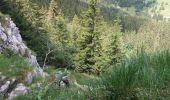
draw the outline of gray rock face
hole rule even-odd
[[[28,84],[31,84],[33,80],[33,75],[30,71],[26,76],[25,78],[25,82]]]
[[[17,96],[26,94],[28,91],[27,87],[23,84],[21,83],[19,84],[18,84],[14,90],[9,94],[9,96],[8,100],[12,100],[14,97],[18,97]]]
[[[35,57],[23,42],[19,31],[19,30],[14,23],[10,18],[6,18],[7,25],[5,26],[1,24],[1,21],[0,24],[0,52],[1,52],[5,49],[7,48],[12,50],[16,53],[25,58],[25,61],[29,63],[30,65],[34,66],[35,70],[34,70],[36,74],[40,75],[44,77],[44,75],[43,70],[42,70],[37,62],[36,55]]]
[[[8,89],[11,82],[10,81],[6,81],[6,83],[0,87],[0,93],[5,93]]]

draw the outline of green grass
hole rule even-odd
[[[124,33],[123,38],[123,39],[125,46],[130,47],[128,46],[132,47],[128,50],[132,51],[132,53],[130,55],[137,51],[138,47],[143,46],[143,47],[147,52],[151,52],[151,53],[155,52],[155,53],[166,50],[170,49],[170,42],[167,41],[170,41],[170,36],[169,32],[170,34],[170,29],[169,27],[170,23],[166,22],[168,23],[162,22],[158,22],[151,20],[151,21],[144,23],[140,28],[138,34],[136,34],[133,32],[128,32]]]
[[[7,76],[5,77],[9,78],[13,77],[20,78],[24,77],[25,74],[27,74],[27,72],[32,71],[32,67],[27,64],[23,59],[24,58],[19,57],[15,55],[10,57],[9,56],[5,56],[1,54],[0,55],[0,72],[2,72],[2,75]]]
[[[10,17],[6,15],[5,15],[0,12],[0,22],[2,26],[6,26],[8,24],[6,20],[4,19]]]
[[[147,53],[143,50],[140,51],[138,51],[137,55],[126,59],[116,66],[112,66],[107,73],[103,74],[99,77],[79,73],[71,72],[70,81],[71,79],[71,84],[69,88],[65,88],[59,87],[55,85],[46,85],[51,83],[50,80],[52,77],[48,79],[47,78],[41,82],[41,86],[38,90],[35,84],[32,85],[32,89],[30,93],[24,96],[17,98],[17,100],[69,100],[85,100],[89,99],[96,100],[152,100],[169,100],[170,98],[170,61],[170,52],[166,51],[154,54],[149,54]],[[79,83],[83,85],[85,84],[92,88],[91,90],[87,91],[83,91],[74,85],[73,83],[76,79],[78,83]]]
[[[170,10],[170,0],[157,0],[158,4],[158,6],[159,8],[161,4],[164,3],[164,8],[166,9],[162,10],[161,11],[160,13],[164,16],[170,17],[170,12],[169,14]]]
[[[102,86],[106,87],[105,88],[102,92],[106,93],[106,97],[107,99],[120,100],[124,100],[128,99],[129,100],[133,99],[146,100],[169,100],[170,98],[170,61],[170,52],[168,51],[163,52],[155,54],[149,54],[143,51],[139,53],[138,52],[137,56],[130,59],[127,59],[124,61],[119,65],[111,69],[112,70],[105,75],[104,75],[101,81]]]
[[[18,100],[78,100],[83,99],[81,100],[86,100],[90,98],[90,91],[86,91],[86,92],[78,88],[74,83],[76,81],[80,84],[85,85],[89,85],[90,81],[95,80],[96,78],[96,77],[89,75],[80,73],[76,73],[73,71],[69,71],[71,72],[69,80],[70,80],[70,88],[58,87],[58,85],[52,84],[54,80],[53,81],[54,74],[56,71],[56,70],[52,71],[51,70],[54,68],[49,68],[50,71],[45,70],[51,75],[45,79],[39,80],[30,86],[30,90],[31,90],[27,95],[21,96],[15,99]],[[38,88],[37,83],[38,83],[42,84],[39,86],[42,86]],[[62,69],[57,69],[57,72],[59,70],[64,70]]]

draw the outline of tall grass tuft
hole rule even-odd
[[[170,53],[169,51],[165,51],[160,53],[154,54],[149,54],[144,51],[144,50],[140,50],[142,51],[138,52],[137,56],[133,57],[130,59],[126,59],[120,64],[112,68],[112,70],[102,76],[100,87],[104,86],[106,95],[104,96],[108,99],[114,99],[118,100],[133,99],[159,99],[161,98],[166,99],[170,99]]]

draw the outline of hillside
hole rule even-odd
[[[165,19],[165,17],[169,16],[169,1],[157,0],[0,0],[0,99],[15,100],[100,100],[170,100],[170,27],[169,18]]]
[[[153,9],[151,10],[156,9],[156,12],[161,13],[159,14],[163,15],[163,17],[169,19],[170,17],[170,12],[169,14],[170,10],[170,1],[168,0],[157,0],[156,8],[154,7],[150,9]]]

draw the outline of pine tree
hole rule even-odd
[[[90,2],[89,7],[87,12],[83,13],[82,19],[81,21],[83,29],[80,39],[80,50],[77,58],[78,60],[79,61],[76,69],[83,72],[97,72],[98,74],[100,66],[97,66],[97,64],[101,56],[101,49],[102,51],[100,36],[101,36],[101,32],[100,29],[102,26],[102,18],[100,16],[100,12],[98,7],[97,6],[97,0],[90,0]]]
[[[118,24],[120,24],[120,20],[118,20],[114,22],[113,30],[114,29],[113,33],[111,33],[110,40],[109,38],[110,42],[108,46],[108,53],[109,61],[109,65],[114,65],[118,63],[120,63],[121,60],[124,54],[124,51],[122,43],[122,39],[121,26]]]
[[[49,23],[53,25],[54,23],[55,25],[54,21],[55,23],[55,18],[60,12],[59,7],[58,9],[57,1],[55,0],[51,0],[48,11],[47,20],[49,22],[51,22]]]
[[[63,14],[59,8],[57,6],[57,2],[56,0],[52,0],[49,7],[48,14],[47,19],[46,17],[46,22],[44,23],[49,33],[48,35],[49,35],[51,42],[54,46],[54,49],[56,49],[53,55],[56,55],[53,58],[57,63],[59,67],[68,66],[71,60],[71,55],[70,52],[72,51],[68,49],[72,48],[70,46],[70,34],[67,28],[67,25]]]
[[[70,35],[67,29],[66,23],[62,13],[60,11],[57,17],[56,15],[55,22],[54,31],[55,31],[53,35],[55,35],[51,37],[56,39],[53,40],[60,43],[61,44],[58,44],[59,46],[66,47],[69,41]]]
[[[57,1],[55,0],[51,0],[48,11],[47,19],[46,17],[47,22],[45,22],[46,25],[48,29],[50,37],[51,37],[51,41],[56,45],[61,48],[61,46],[65,46],[68,41],[68,38],[69,36],[66,24],[63,13],[61,11],[58,7],[57,5]]]
[[[74,41],[72,42],[76,43],[79,36],[79,35],[81,28],[80,21],[77,15],[74,15],[73,19],[71,23],[72,27],[72,38]]]

